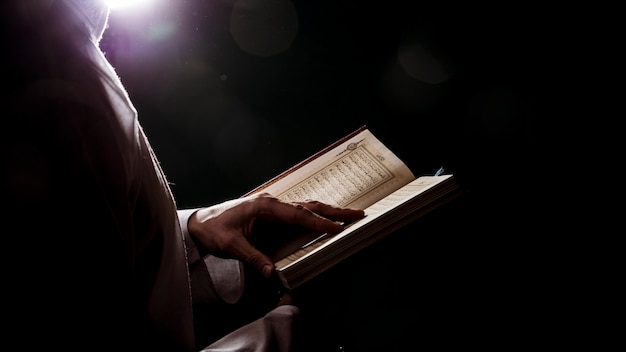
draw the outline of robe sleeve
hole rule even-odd
[[[283,305],[274,309],[262,317],[247,324],[228,334],[201,350],[201,352],[233,352],[237,351],[256,352],[286,352],[290,351],[292,342],[292,327],[293,321],[299,312],[299,308],[293,305]]]
[[[178,211],[180,225],[186,240],[188,254],[190,265],[201,259],[204,261],[210,279],[215,292],[220,299],[226,303],[233,304],[237,302],[243,293],[244,287],[244,280],[243,265],[239,260],[221,258],[211,255],[205,255],[202,259],[200,256],[198,249],[190,236],[187,224],[190,217],[197,209],[183,209]]]

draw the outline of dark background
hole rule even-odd
[[[562,319],[563,298],[554,289],[561,278],[552,262],[554,239],[540,227],[543,208],[551,205],[534,190],[552,152],[537,145],[559,111],[562,57],[555,55],[570,37],[563,38],[570,28],[555,25],[555,14],[544,7],[505,5],[489,6],[401,1],[269,1],[199,0],[175,1],[153,0],[153,6],[114,11],[101,45],[126,86],[142,123],[171,183],[180,208],[208,205],[239,196],[364,124],[410,166],[416,175],[431,174],[440,167],[454,174],[467,192],[463,198],[397,232],[318,277],[295,293],[301,304],[303,329],[319,336],[302,347],[318,351],[396,351],[402,346],[464,346],[485,347],[534,346],[541,338],[554,337],[556,321]]]

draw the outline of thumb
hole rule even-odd
[[[241,249],[241,257],[245,263],[252,266],[265,278],[270,278],[275,268],[274,262],[266,255],[248,243],[245,243]]]

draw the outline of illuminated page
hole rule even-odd
[[[294,288],[314,277],[339,262],[427,213],[459,195],[459,187],[450,174],[440,176],[423,176],[401,188],[365,210],[366,217],[348,226],[341,232],[335,235],[325,234],[276,262],[277,271],[285,287]]]
[[[372,134],[368,129],[364,130],[339,144],[301,167],[289,173],[281,179],[258,190],[268,192],[282,200],[291,201],[318,200],[336,206],[364,209],[416,178],[405,164]]]
[[[299,260],[313,253],[323,250],[327,247],[333,246],[335,242],[342,241],[347,237],[354,233],[359,233],[360,236],[364,234],[374,234],[382,228],[389,225],[386,221],[375,226],[370,230],[363,232],[362,228],[370,226],[371,222],[378,222],[380,217],[407,202],[418,197],[424,192],[437,184],[442,182],[451,176],[447,175],[434,177],[426,176],[421,177],[389,195],[375,204],[365,209],[365,217],[349,226],[341,232],[335,235],[324,234],[323,238],[305,246],[276,263],[278,269],[282,269]],[[340,248],[340,252],[345,249],[345,246],[352,247],[355,242],[346,242],[334,250],[335,252]],[[427,205],[429,201],[432,201],[433,197],[429,197],[423,204],[417,203],[420,204],[420,208]],[[364,237],[359,237],[356,242],[360,242]]]

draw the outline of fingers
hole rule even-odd
[[[337,233],[344,229],[342,223],[358,220],[364,216],[364,211],[359,209],[338,208],[318,201],[311,201],[291,203],[284,202],[267,194],[261,194],[256,202],[258,215],[265,219],[299,225],[321,232]]]
[[[314,212],[329,219],[349,223],[355,221],[364,217],[364,211],[359,209],[340,208],[333,206],[317,201],[307,201],[303,202],[297,202],[297,204],[300,204]]]
[[[258,250],[251,245],[247,240],[243,240],[239,242],[239,244],[233,247],[233,251],[236,258],[239,258],[247,264],[250,265],[260,272],[264,278],[270,278],[275,268],[273,261],[263,253]]]

